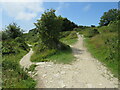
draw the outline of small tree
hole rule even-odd
[[[59,43],[59,32],[61,31],[62,25],[62,21],[60,16],[57,17],[55,14],[55,10],[51,9],[49,10],[48,8],[48,10],[44,12],[44,15],[43,13],[40,20],[37,20],[37,23],[35,23],[36,27],[37,31],[38,30],[42,43],[43,44],[49,48],[57,48]]]
[[[23,31],[20,27],[19,25],[18,27],[16,23],[11,23],[13,24],[9,24],[6,28],[5,30],[6,34],[8,37],[9,38],[15,39],[17,37],[21,36],[23,33]]]

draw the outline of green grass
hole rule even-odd
[[[75,58],[72,53],[72,51],[70,47],[69,49],[60,51],[59,50],[56,54],[49,57],[47,59],[52,61],[58,63],[70,64]]]
[[[76,43],[78,38],[76,32],[75,31],[67,32],[69,31],[65,32],[62,32],[63,36],[63,37],[59,40],[65,44],[70,45],[72,45]],[[67,33],[67,34],[66,35],[66,33]]]
[[[96,58],[103,63],[104,63],[105,66],[108,67],[108,68],[114,75],[115,76],[117,77],[118,75],[118,64],[117,60],[113,62],[114,61],[108,60],[106,60],[106,56],[107,57],[109,53],[106,48],[108,47],[104,45],[102,40],[100,39],[102,38],[96,38],[98,37],[94,38],[94,40],[93,40],[89,38],[88,38],[84,40],[85,42],[86,47],[87,47],[89,52]]]
[[[28,76],[26,72],[21,68],[20,67],[19,62],[20,60],[27,52],[23,50],[21,50],[21,53],[15,55],[13,54],[8,55],[4,55],[2,59],[2,77],[3,83],[2,87],[5,88],[34,88],[36,84],[36,83],[32,78]]]
[[[62,38],[61,41],[62,42],[68,45],[72,45],[76,43],[78,41],[77,38],[72,39]]]

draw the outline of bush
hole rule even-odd
[[[87,29],[83,29],[85,30],[79,33],[85,34],[84,35],[85,37],[89,37],[89,38],[94,36],[100,33],[99,32],[96,28],[85,28]]]
[[[7,54],[11,54],[15,53],[13,54],[18,53],[20,52],[18,48],[17,50],[16,44],[17,43],[13,41],[9,42],[11,41],[7,42],[9,41],[4,41],[2,44],[2,53],[3,55]]]
[[[2,44],[2,53],[3,55],[10,54],[16,54],[20,53],[20,49],[21,50],[29,51],[29,46],[25,43],[24,39],[23,39],[19,37],[18,37],[14,40],[15,39],[7,40],[3,41]]]
[[[21,69],[17,66],[19,66],[19,64],[13,61],[5,60],[2,62],[2,70],[9,70],[7,69],[13,70],[17,70],[15,71],[19,70],[18,71]]]
[[[92,37],[100,33],[99,32],[97,29],[91,29],[90,31],[89,29],[88,36],[88,37]]]

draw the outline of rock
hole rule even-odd
[[[49,67],[53,66],[49,64],[50,65],[46,65]]]
[[[63,88],[67,86],[62,82],[64,81],[60,81],[61,88]]]
[[[60,76],[59,75],[59,73],[53,75],[56,77]]]
[[[92,85],[93,84],[87,84],[88,89],[89,88],[93,88]]]
[[[47,74],[43,74],[42,77],[45,77],[46,75]]]
[[[101,86],[103,84],[100,83],[99,85]]]
[[[61,74],[65,74],[66,72],[65,71],[61,71]]]

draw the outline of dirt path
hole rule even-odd
[[[33,53],[32,47],[29,52],[29,53],[26,54],[20,61],[20,65],[25,68],[29,68],[29,66],[33,64],[30,60],[30,58]]]
[[[55,64],[52,62],[45,62],[35,63],[39,66],[36,67],[37,72],[37,76],[34,77],[34,79],[36,79],[38,83],[36,87],[39,88],[113,88],[118,87],[118,80],[112,76],[112,75],[100,62],[93,58],[84,46],[83,43],[83,39],[79,34],[78,36],[78,41],[75,45],[71,46],[73,51],[74,56],[76,57],[76,61],[71,64]],[[30,56],[32,51],[30,51],[26,56],[26,57],[24,56],[21,62],[24,63],[23,66],[28,66],[28,64],[32,64],[29,61]]]

